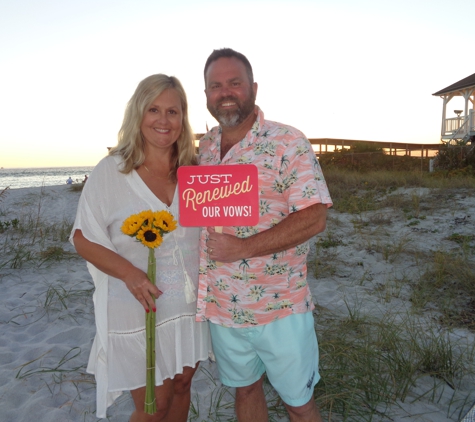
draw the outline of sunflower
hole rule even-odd
[[[141,225],[149,225],[151,222],[153,218],[153,214],[155,214],[150,210],[145,210],[147,211],[143,211],[138,214],[138,217],[141,221]]]
[[[123,224],[121,228],[121,231],[125,234],[131,236],[135,235],[140,228],[142,224],[143,221],[140,219],[138,215],[132,215],[126,219]]]
[[[154,248],[158,247],[162,243],[163,239],[158,230],[150,225],[142,227],[136,235],[136,239],[141,242],[145,246],[150,248]]]
[[[125,234],[131,236],[135,236],[141,227],[145,225],[145,226],[149,225],[153,218],[153,213],[150,209],[146,211],[143,211],[138,214],[131,215],[125,220],[120,230]]]
[[[154,225],[156,227],[160,229],[164,232],[170,232],[176,229],[177,227],[177,223],[173,216],[169,212],[165,211],[158,211],[153,213]]]

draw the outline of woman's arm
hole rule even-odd
[[[151,310],[155,312],[156,310],[155,302],[152,295],[156,298],[163,294],[158,288],[149,281],[147,274],[116,253],[98,244],[92,242],[85,238],[81,230],[77,229],[73,236],[75,248],[79,255],[92,264],[101,271],[124,282],[129,290],[142,305],[147,312]]]

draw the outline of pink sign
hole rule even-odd
[[[245,164],[241,165],[205,166],[183,166],[178,169],[178,181],[180,200],[180,225],[185,226],[252,226],[257,224],[259,219],[259,210],[258,171],[255,165]]]

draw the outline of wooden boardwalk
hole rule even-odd
[[[395,142],[366,141],[362,140],[339,139],[331,138],[310,138],[309,140],[313,146],[317,155],[323,154],[328,152],[332,152],[336,149],[349,148],[354,145],[363,144],[367,145],[370,144],[383,149],[390,155],[406,155],[410,156],[414,153],[421,157],[431,157],[435,155],[443,144],[442,143],[432,144],[399,143]],[[318,145],[318,149],[314,147]]]
[[[358,140],[327,138],[309,138],[310,143],[313,145],[315,152],[317,156],[325,153],[332,152],[336,149],[349,148],[354,145],[361,144],[374,144],[375,147],[383,148],[389,155],[411,155],[423,157],[431,157],[436,155],[443,143],[429,144],[404,143]],[[197,133],[195,136],[195,140],[199,140],[205,133]]]

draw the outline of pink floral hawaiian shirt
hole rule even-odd
[[[257,118],[252,128],[241,141],[228,151],[224,159],[220,160],[221,128],[215,127],[200,140],[200,165],[255,164],[258,168],[260,217],[258,225],[251,227],[224,227],[222,232],[245,238],[273,227],[292,213],[317,203],[323,203],[330,207],[332,202],[321,169],[310,143],[302,133],[293,127],[265,120],[263,112],[256,106]],[[260,257],[242,260],[217,266],[215,261],[209,260],[206,247],[207,231],[205,227],[201,233],[200,275],[197,308],[197,320],[206,320],[228,327],[245,327],[266,324],[291,314],[308,312],[314,308],[307,280],[307,269],[306,262],[309,246],[307,242],[285,251]]]

